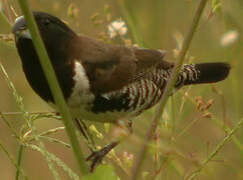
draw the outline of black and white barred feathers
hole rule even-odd
[[[102,97],[97,98],[97,104],[107,104],[108,107],[97,105],[94,104],[93,111],[97,113],[102,112],[106,109],[117,111],[117,110],[126,112],[130,112],[132,116],[138,115],[147,109],[158,103],[162,96],[165,89],[167,83],[172,72],[172,67],[167,70],[156,68],[145,77],[138,80],[138,81],[126,86],[120,90],[102,95]],[[228,74],[230,66],[225,63],[203,63],[201,64],[187,64],[183,65],[180,72],[177,80],[175,84],[174,91],[185,85],[217,82],[226,78]],[[111,103],[104,103],[101,101],[106,101]]]
[[[164,60],[165,51],[153,49],[145,49],[134,47],[108,44],[84,35],[78,35],[57,17],[43,12],[33,12],[34,16],[47,51],[54,69],[65,99],[73,117],[88,120],[103,122],[114,122],[120,119],[126,119],[137,115],[156,104],[161,98],[163,94],[174,65]],[[39,59],[33,44],[31,35],[26,25],[24,17],[22,16],[17,18],[12,30],[15,36],[15,40],[17,49],[22,62],[23,70],[29,83],[32,88],[41,98],[55,106],[53,97],[40,64]],[[192,65],[184,65],[181,70],[174,88],[174,91],[185,85],[217,82],[226,78],[229,74],[230,66],[226,63],[203,63]]]

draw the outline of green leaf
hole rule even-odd
[[[211,3],[212,8],[213,7],[222,2],[219,1],[221,0],[212,0]]]
[[[120,178],[116,175],[112,166],[104,165],[99,165],[92,174],[87,175],[83,178],[81,179],[86,180],[98,180],[96,179],[103,180],[119,180]]]
[[[219,3],[213,7],[212,12],[215,14],[221,10],[222,5],[223,4]]]
[[[211,3],[212,10],[213,14],[215,14],[219,11],[221,10],[222,4],[220,0],[212,0]]]

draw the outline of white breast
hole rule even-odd
[[[74,66],[75,66],[74,70],[75,74],[73,78],[75,84],[72,90],[72,93],[67,102],[68,106],[72,108],[78,107],[84,104],[87,104],[93,101],[94,97],[94,96],[90,91],[90,87],[89,80],[86,73],[84,68],[80,62],[76,61]]]

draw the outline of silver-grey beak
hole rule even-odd
[[[14,35],[17,31],[21,31],[26,29],[26,26],[25,21],[23,16],[19,16],[21,17],[16,18],[15,22],[12,28],[12,32]]]
[[[31,36],[29,31],[26,26],[25,19],[24,21],[24,16],[19,16],[21,17],[16,18],[15,22],[12,28],[12,32],[17,38],[19,37],[28,38],[26,39],[31,39]]]

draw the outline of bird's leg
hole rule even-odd
[[[90,132],[87,126],[83,120],[80,120],[80,126],[81,124],[84,129],[89,140],[88,141],[89,144],[92,145],[92,149],[95,149],[96,145],[94,140],[93,137],[93,136]]]
[[[118,145],[119,145],[122,140],[119,136],[119,140],[115,140],[98,151],[95,151],[90,154],[86,159],[86,161],[90,161],[92,162],[91,164],[90,171],[93,172],[95,166],[102,161],[105,156],[114,148]],[[132,121],[130,120],[124,122],[127,122],[125,123],[123,122],[125,121],[118,121],[116,125],[120,128],[124,128],[125,127],[127,128],[129,133],[127,134],[131,134],[133,132],[132,125]],[[123,137],[122,139],[124,139],[124,134]]]
[[[103,158],[114,148],[121,142],[119,141],[113,141],[113,142],[107,145],[98,151],[92,152],[86,159],[86,161],[92,161],[90,169],[91,172],[93,172],[95,166],[102,161]]]
[[[93,138],[92,138],[86,125],[82,120],[76,119],[75,120],[76,124],[78,129],[79,129],[80,132],[86,140],[88,145],[89,150],[93,153],[94,151],[95,153],[95,144]]]
[[[76,118],[75,117],[75,121],[78,128],[81,133],[88,142],[89,137],[88,139],[87,135],[81,125],[79,120]]]

